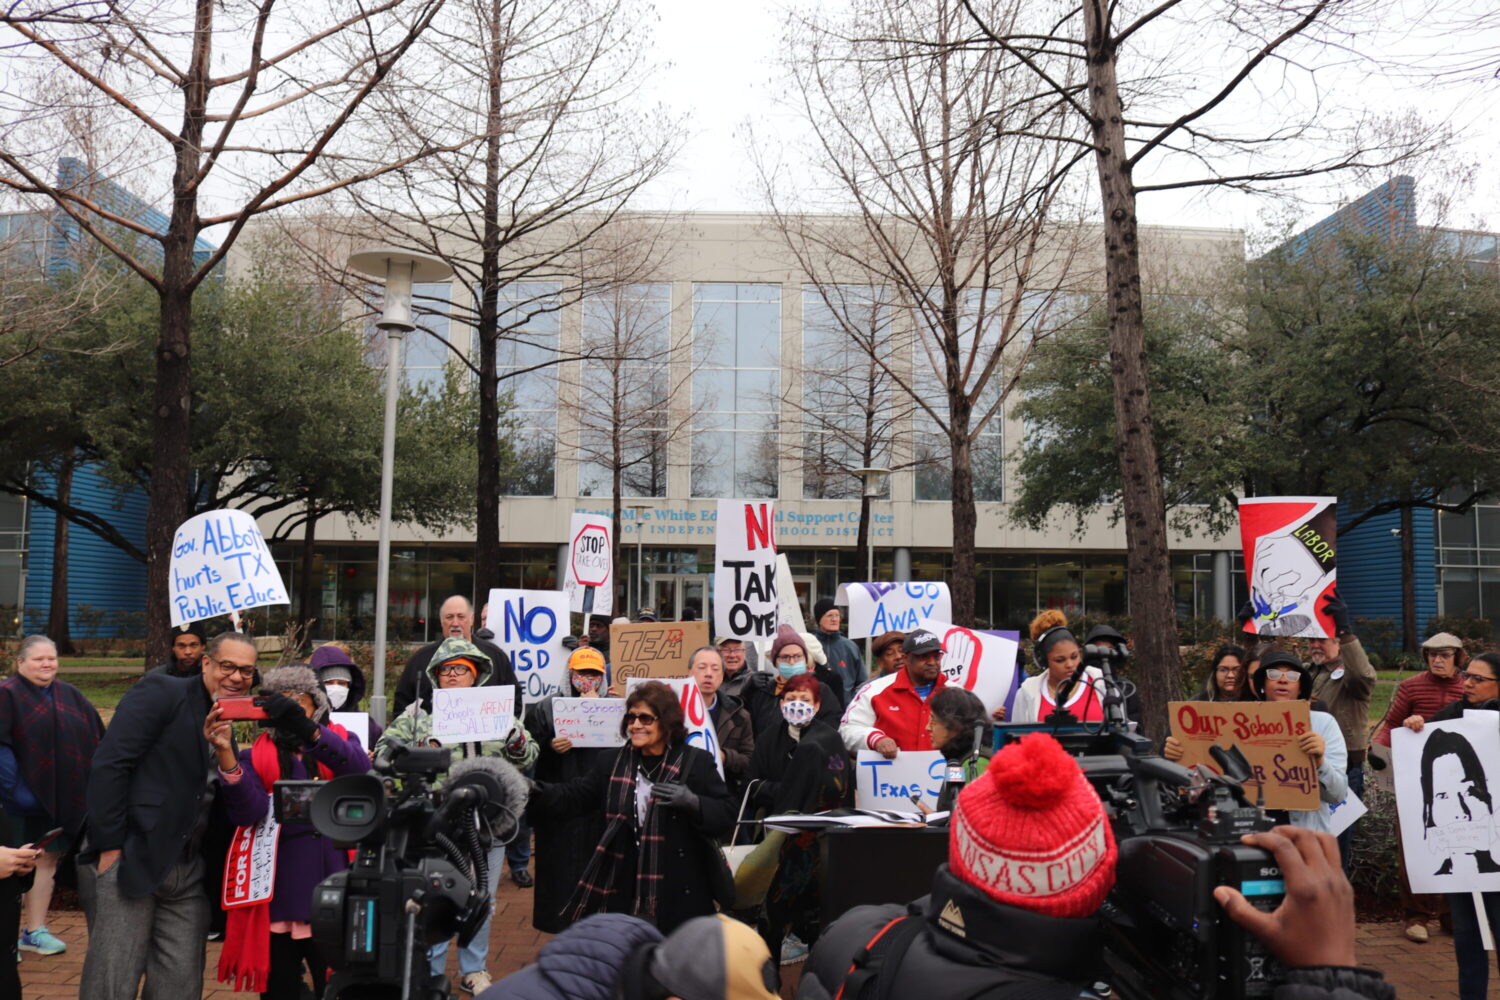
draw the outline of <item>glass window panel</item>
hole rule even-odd
[[[1478,542],[1481,547],[1500,547],[1500,507],[1489,505],[1480,505],[1475,508],[1478,526]]]
[[[733,478],[734,434],[725,432],[701,431],[694,435],[692,443],[691,471],[692,495],[699,497],[730,497]]]
[[[1479,586],[1475,571],[1446,569],[1442,571],[1442,614],[1469,617],[1479,617],[1481,613]]]
[[[779,381],[779,373],[774,370],[755,370],[739,369],[735,374],[736,395],[734,409],[741,411],[775,412],[779,407],[778,391]]]
[[[732,303],[718,302],[700,302],[695,300],[693,323],[694,351],[695,362],[701,366],[732,367],[735,363],[735,311]]]
[[[1474,513],[1470,512],[1465,514],[1440,513],[1439,518],[1440,535],[1442,544],[1448,546],[1473,546],[1476,542]]]
[[[731,411],[735,409],[735,372],[731,369],[720,369],[704,368],[692,373],[693,405],[698,411]]]
[[[780,348],[780,305],[771,303],[742,303],[737,306],[736,314],[735,357],[737,365],[744,367],[773,367],[779,364]]]
[[[1122,615],[1128,612],[1128,592],[1123,568],[1108,570],[1086,570],[1083,575],[1085,613],[1091,616],[1106,615]]]
[[[518,430],[510,439],[510,445],[514,452],[515,460],[507,475],[502,477],[501,488],[503,494],[517,496],[552,496],[554,492],[555,445],[556,435],[550,429],[533,427]],[[550,417],[555,421],[555,413]]]
[[[1479,570],[1480,606],[1480,616],[1494,618],[1500,611],[1500,570]]]

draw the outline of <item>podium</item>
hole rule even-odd
[[[936,869],[948,859],[949,832],[947,828],[895,827],[842,827],[826,830],[820,836],[820,894],[824,927],[853,907],[867,904],[906,903],[929,894]]]

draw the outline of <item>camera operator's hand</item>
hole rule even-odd
[[[310,745],[318,739],[319,727],[305,712],[298,702],[279,693],[268,693],[256,697],[255,703],[266,711],[269,722],[280,732],[294,736],[305,745]]]
[[[1335,628],[1335,638],[1351,634],[1352,628],[1348,607],[1338,595],[1337,586],[1324,599],[1323,611],[1333,620]]]
[[[1274,912],[1267,913],[1255,908],[1236,889],[1221,885],[1213,893],[1229,917],[1265,944],[1272,954],[1288,968],[1311,966],[1355,966],[1355,923],[1352,887],[1342,871],[1336,838],[1331,835],[1291,826],[1279,826],[1270,831],[1242,836],[1244,844],[1260,847],[1272,853],[1282,871],[1286,889],[1285,898]]]
[[[652,797],[664,807],[680,809],[692,813],[697,813],[700,805],[698,796],[684,784],[679,782],[665,782],[656,784],[652,787]]]
[[[1182,743],[1174,736],[1168,735],[1165,740],[1162,754],[1164,758],[1170,761],[1179,761],[1184,755],[1184,748]]]
[[[1324,738],[1315,731],[1309,731],[1301,736],[1298,741],[1299,748],[1309,756],[1315,768],[1320,766],[1326,750],[1326,744]]]
[[[875,742],[873,749],[887,759],[893,759],[898,755],[899,749],[898,745],[894,739],[889,737],[883,737]]]

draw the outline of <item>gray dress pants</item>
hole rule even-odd
[[[204,865],[196,854],[175,864],[153,893],[141,898],[126,898],[118,891],[119,860],[100,876],[96,863],[78,865],[79,892],[90,936],[81,978],[79,1000],[134,1000],[144,978],[143,1000],[182,1000],[201,996],[210,905],[201,887]]]

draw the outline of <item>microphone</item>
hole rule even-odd
[[[444,790],[450,800],[461,797],[468,803],[478,806],[488,822],[493,836],[500,842],[506,842],[514,836],[529,799],[529,782],[510,762],[495,757],[481,756],[461,760],[452,766]],[[439,813],[449,808],[446,800]],[[436,815],[432,821],[435,825],[439,821]]]

